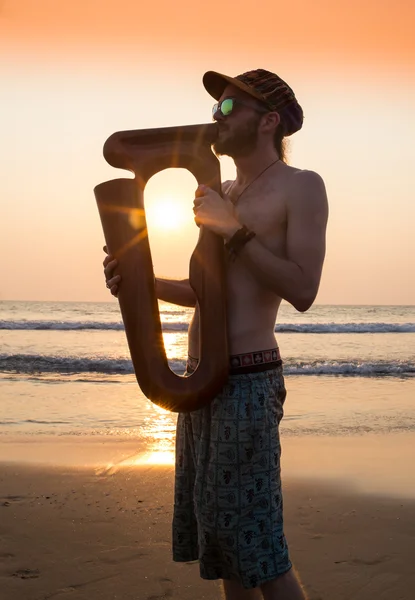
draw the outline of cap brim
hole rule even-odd
[[[203,77],[203,84],[208,93],[217,100],[221,97],[227,85],[232,85],[234,86],[267,105],[266,99],[254,90],[239,80],[214,71],[207,71]]]

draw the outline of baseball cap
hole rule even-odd
[[[303,111],[297,100],[293,91],[284,80],[277,75],[269,71],[262,69],[256,69],[244,73],[235,77],[231,77],[214,71],[207,71],[203,77],[203,83],[205,88],[212,97],[218,100],[228,84],[232,85],[252,96],[267,106],[271,111],[275,111],[279,113],[285,136],[289,136],[301,129],[303,122]]]

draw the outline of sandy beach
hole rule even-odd
[[[146,464],[140,457],[145,457],[132,440],[118,444],[101,440],[81,441],[55,438],[33,440],[3,439],[0,444],[0,600],[95,600],[222,599],[219,583],[200,580],[197,564],[176,564],[171,561],[170,545],[174,471],[171,465]],[[284,489],[286,533],[292,557],[311,600],[412,600],[415,596],[415,573],[413,567],[415,552],[415,497],[412,474],[414,438],[410,434],[397,436],[286,439],[284,446]],[[394,476],[388,484],[388,471]]]

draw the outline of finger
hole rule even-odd
[[[103,247],[103,251],[108,254],[108,250],[107,245],[104,245]]]
[[[106,256],[103,262],[103,266],[106,267],[110,262],[114,260],[114,257],[110,255],[109,255],[107,256]]]
[[[117,275],[108,279],[107,278],[106,284],[109,289],[113,286],[119,284],[121,280],[121,276]]]
[[[112,276],[113,276],[113,272],[117,266],[118,264],[118,262],[114,259],[113,259],[105,265],[104,272],[105,276],[107,280]]]
[[[110,288],[110,292],[113,296],[117,297],[118,295],[118,287],[115,285]]]
[[[194,210],[201,207],[203,204],[203,200],[198,198],[197,197],[194,201],[194,206],[193,210]]]
[[[196,190],[195,195],[197,198],[201,197],[205,195],[208,188],[205,185],[201,184],[200,184]]]

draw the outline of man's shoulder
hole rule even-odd
[[[316,172],[311,170],[303,169],[288,165],[286,165],[286,170],[287,178],[290,183],[295,186],[303,186],[320,184],[324,184],[322,176]]]
[[[290,203],[299,204],[312,202],[318,204],[323,203],[323,204],[327,203],[327,195],[324,181],[321,175],[314,171],[287,166],[287,179],[286,188],[287,198]]]

